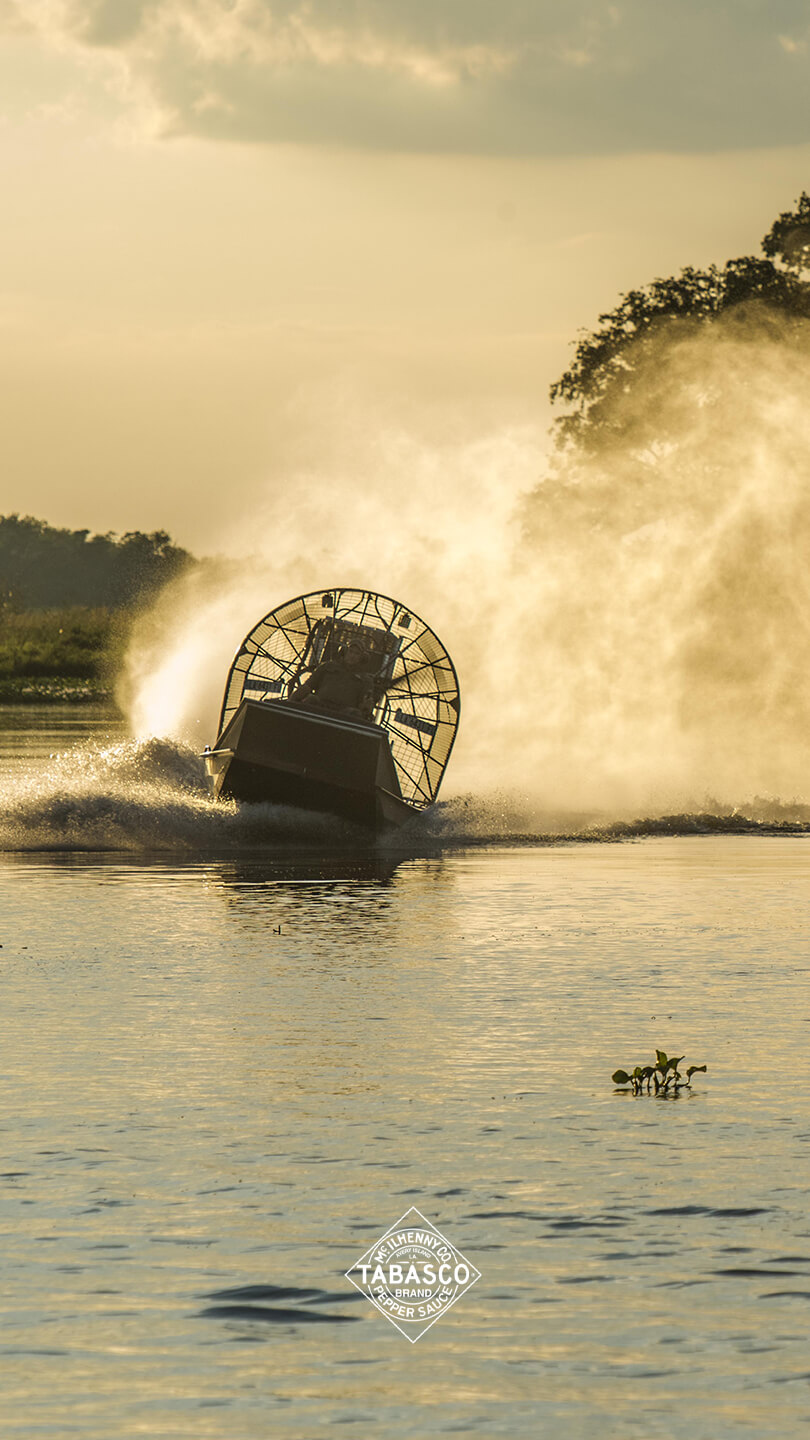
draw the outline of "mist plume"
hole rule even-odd
[[[228,667],[245,634],[263,614],[295,595],[338,585],[368,587],[399,599],[434,628],[460,668],[465,716],[452,767],[459,784],[478,789],[489,781],[481,766],[492,752],[492,731],[503,677],[497,657],[503,641],[511,572],[520,532],[520,502],[531,489],[544,458],[545,438],[541,428],[510,426],[479,435],[453,435],[433,444],[397,426],[374,427],[365,414],[344,412],[328,426],[327,440],[318,459],[275,479],[227,535],[228,549],[246,558],[210,563],[167,588],[159,601],[136,625],[119,694],[137,737],[164,734],[201,743],[213,740]]]
[[[806,794],[810,736],[810,588],[806,560],[810,531],[810,329],[804,321],[804,347],[798,347],[795,321],[788,337],[772,316],[740,308],[712,327],[667,326],[610,416],[603,438],[593,449],[566,449],[526,503],[525,520],[537,615],[533,648],[545,699],[532,744],[533,769],[549,765],[570,792],[621,806],[672,807],[742,803],[755,794],[791,799]]]
[[[594,447],[559,449],[548,461],[540,428],[512,429],[432,446],[403,431],[377,429],[360,415],[331,435],[330,459],[273,485],[245,526],[241,539],[252,560],[224,567],[219,580],[193,575],[171,587],[138,630],[128,660],[128,688],[134,731],[212,740],[228,663],[246,631],[263,613],[295,594],[333,584],[356,584],[397,596],[434,626],[456,661],[462,689],[462,726],[444,794],[509,792],[526,814],[561,809],[615,814],[743,806],[756,796],[795,802],[807,797],[810,744],[810,334],[783,333],[774,317],[740,310],[710,328],[668,326],[616,406],[604,440]]]

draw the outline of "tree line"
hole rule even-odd
[[[7,613],[81,607],[92,609],[118,610],[147,601],[161,588],[195,562],[192,554],[174,544],[166,531],[94,534],[89,531],[58,528],[33,517],[14,514],[0,517],[0,607]]]

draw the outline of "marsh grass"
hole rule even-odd
[[[64,701],[102,698],[110,692],[121,664],[128,634],[129,616],[123,612],[100,608],[70,607],[62,609],[16,612],[5,609],[0,612],[0,702]]]

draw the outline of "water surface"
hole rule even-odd
[[[810,1418],[808,852],[804,835],[666,837],[619,843],[487,842],[485,826],[472,849],[461,829],[372,850],[337,828],[280,815],[211,812],[188,756],[156,744],[136,752],[115,735],[63,759],[9,768],[0,867],[3,1281],[0,1302],[5,1435],[13,1436],[318,1437],[330,1432],[407,1437],[463,1433],[517,1437],[798,1437]],[[411,1204],[437,1223],[482,1271],[483,1279],[413,1347],[355,1292],[342,1273]],[[690,1092],[668,1100],[614,1094],[610,1072],[651,1056],[655,1045],[709,1065]]]

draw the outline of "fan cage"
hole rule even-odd
[[[283,700],[324,660],[332,659],[351,638],[361,642],[368,658],[366,671],[371,681],[375,704],[369,721],[386,729],[403,799],[416,808],[424,808],[434,802],[455,740],[460,710],[459,688],[454,665],[435,633],[412,611],[391,598],[370,591],[339,588],[299,596],[270,612],[249,632],[236,655],[227,680],[219,727],[220,736],[245,697],[260,701]]]

